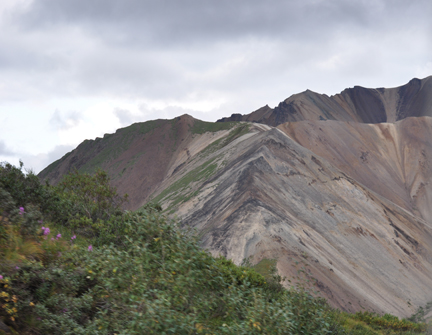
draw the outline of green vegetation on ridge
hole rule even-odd
[[[195,120],[193,126],[191,130],[193,135],[194,134],[203,134],[206,132],[215,132],[223,130],[227,130],[232,128],[238,124],[238,122],[207,122],[199,120]]]
[[[206,179],[213,174],[217,167],[217,163],[213,163],[216,159],[216,157],[207,161],[200,166],[196,168],[188,173],[183,177],[171,185],[151,201],[155,203],[159,203],[165,199],[169,199],[172,201],[170,207],[174,206],[180,202],[185,201],[185,194],[180,192],[190,187],[193,182],[199,181],[203,179]]]
[[[151,200],[156,204],[167,201],[171,202],[166,210],[170,210],[180,203],[188,201],[192,197],[198,194],[198,191],[193,191],[192,187],[194,183],[204,180],[206,180],[216,172],[219,167],[217,163],[218,156],[208,160],[185,175],[164,190]],[[236,122],[225,123],[231,126],[229,127],[234,127],[227,135],[215,141],[202,150],[199,154],[199,158],[204,158],[227,145],[238,138],[249,132],[250,126],[249,124],[240,124]],[[206,129],[206,131],[216,131],[223,129],[220,127],[207,127],[207,124],[214,124],[196,120],[195,125],[197,121],[201,128],[199,129]]]
[[[85,140],[75,149],[83,153],[82,156],[87,158],[82,166],[76,167],[80,172],[93,173],[99,168],[116,159],[118,156],[129,148],[134,138],[151,133],[163,125],[163,120],[152,120],[146,122],[136,123],[124,128],[119,129],[113,134],[107,134],[102,138],[97,138],[94,140]],[[70,152],[44,169],[40,174],[41,176],[45,177],[52,171],[72,153]]]

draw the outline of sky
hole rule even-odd
[[[162,118],[169,119],[186,113],[204,121],[213,121],[233,113],[247,114],[267,104],[272,108],[290,96],[308,89],[323,94],[334,95],[349,87],[395,87],[403,85],[413,78],[424,78],[432,74],[432,0],[129,0],[0,0],[0,162],[6,161],[16,165],[22,160],[25,168],[37,173],[85,140],[99,137],[133,123]]]

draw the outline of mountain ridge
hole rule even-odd
[[[265,106],[247,115],[236,114],[222,122],[204,122],[185,115],[169,120],[156,120],[132,125],[93,141],[87,141],[42,171],[38,177],[57,183],[65,173],[75,168],[83,172],[93,172],[97,167],[107,170],[120,194],[129,193],[131,200],[128,209],[136,210],[150,201],[160,203],[167,215],[177,218],[180,225],[196,229],[202,246],[214,255],[221,254],[239,263],[247,257],[255,264],[263,260],[276,259],[279,273],[291,278],[297,275],[294,262],[308,264],[307,276],[315,281],[316,288],[332,305],[352,312],[364,309],[406,317],[432,299],[432,206],[432,76],[424,79],[413,79],[406,85],[389,89],[370,89],[355,87],[330,97],[307,91],[290,97],[273,109]],[[394,122],[380,122],[384,117]]]
[[[249,114],[244,115],[236,114],[218,120],[217,122],[244,121],[262,123],[277,126],[283,123],[310,120],[328,120],[351,121],[367,123],[395,122],[410,116],[432,116],[431,108],[432,102],[432,75],[423,79],[414,78],[406,84],[398,87],[386,89],[382,88],[373,89],[357,86],[347,89],[336,95],[329,96],[308,90],[291,96],[272,109],[267,105]]]
[[[352,311],[361,307],[403,315],[409,314],[409,305],[401,306],[401,300],[414,296],[423,300],[428,283],[416,294],[406,281],[403,285],[408,295],[395,297],[396,284],[392,289],[382,287],[384,279],[376,271],[386,263],[387,271],[396,276],[403,267],[402,262],[409,264],[413,262],[405,257],[417,258],[418,266],[430,270],[430,257],[431,229],[430,225],[363,186],[342,172],[334,169],[328,162],[301,147],[280,131],[273,129],[262,133],[252,144],[250,139],[241,141],[245,146],[255,146],[253,155],[248,151],[244,154],[249,160],[239,157],[230,163],[203,186],[202,199],[182,204],[179,213],[185,213],[180,217],[184,226],[192,226],[200,232],[206,232],[202,238],[202,245],[214,254],[223,254],[238,263],[244,258],[253,257],[254,263],[266,258],[277,258],[279,272],[290,277],[294,277],[292,261],[301,261],[304,253],[318,262],[309,262],[311,274],[323,289],[323,295],[336,306]],[[415,267],[405,274],[418,284],[428,280]],[[424,256],[418,256],[414,246],[418,238],[426,238]],[[375,302],[371,292],[385,294],[387,302]],[[406,240],[394,242],[396,228],[404,232]],[[369,278],[368,282],[358,282],[359,270]],[[372,249],[381,250],[375,254],[376,261],[371,259]],[[418,227],[412,231],[405,228],[413,224]],[[341,281],[340,276],[345,277],[350,273],[349,280]],[[214,185],[219,185],[211,192],[205,192]],[[357,270],[353,271],[354,263],[364,262],[356,265]],[[230,175],[227,179],[222,178],[223,174]],[[357,286],[348,284],[357,281]],[[328,225],[332,228],[329,236]],[[228,191],[231,197],[224,196]],[[233,193],[230,189],[238,189]],[[352,251],[354,245],[357,251]]]

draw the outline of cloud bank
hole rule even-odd
[[[76,145],[87,137],[93,138],[130,123],[161,117],[170,118],[185,113],[210,121],[235,113],[248,113],[266,104],[274,106],[291,95],[308,89],[330,95],[355,85],[370,87],[392,87],[404,84],[415,76],[424,77],[432,74],[432,3],[428,0],[409,1],[405,0],[314,0],[268,1],[246,0],[231,1],[189,0],[182,1],[114,0],[17,0],[0,5],[0,119],[15,114],[39,116],[40,121],[20,117],[20,122],[31,122],[44,132],[47,144],[40,148],[40,153],[49,152],[57,145]],[[0,139],[12,151],[17,141],[23,142],[22,151],[28,151],[34,135],[17,127],[16,132]]]

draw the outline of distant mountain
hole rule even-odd
[[[350,121],[365,123],[395,122],[409,117],[432,116],[432,75],[424,79],[413,79],[405,85],[399,87],[387,89],[383,88],[371,89],[358,86],[344,90],[340,93],[330,97],[324,94],[319,94],[308,90],[290,97],[273,109],[267,105],[247,115],[234,114],[230,117],[222,118],[217,122],[244,121],[262,123],[275,126],[288,122],[294,122],[308,120],[327,120]]]
[[[129,193],[131,200],[129,208],[135,210],[149,201],[160,203],[167,214],[177,218],[182,226],[195,228],[203,246],[213,254],[221,254],[239,263],[246,257],[254,263],[276,258],[279,274],[293,278],[297,273],[296,263],[306,264],[305,273],[315,280],[316,287],[333,305],[348,311],[369,310],[407,316],[432,299],[432,117],[431,90],[432,76],[422,80],[414,79],[407,85],[391,89],[349,89],[336,96],[328,97],[308,91],[291,97],[274,109],[266,107],[245,116],[231,116],[231,122],[205,123],[186,115],[170,120],[159,120],[133,124],[103,138],[84,142],[71,152],[42,171],[39,176],[57,183],[65,173],[74,168],[90,173],[99,166],[108,172],[120,193]]]

